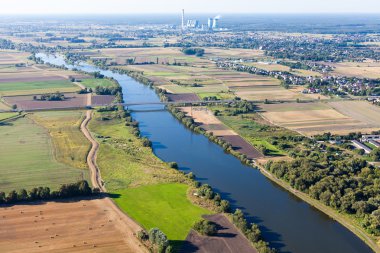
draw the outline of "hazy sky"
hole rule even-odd
[[[188,13],[285,13],[317,13],[321,12],[330,13],[340,13],[344,12],[357,13],[380,13],[380,0],[0,0],[0,14],[18,14],[65,13],[103,13],[107,14],[120,13],[177,13],[184,7]]]

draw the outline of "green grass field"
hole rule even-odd
[[[6,124],[0,125],[0,138],[1,142],[0,149],[0,191],[8,192],[14,189],[20,189],[22,188],[29,189],[40,186],[47,186],[56,189],[62,184],[75,182],[82,178],[82,172],[85,178],[87,171],[79,170],[57,162],[53,154],[53,146],[49,135],[46,129],[38,125],[28,118],[21,118]]]
[[[81,82],[85,87],[94,89],[95,88],[98,86],[105,87],[115,86],[115,83],[112,81],[108,79],[83,79]]]
[[[134,219],[138,221],[144,228],[149,229],[156,227],[160,228],[168,237],[171,240],[184,240],[195,222],[200,219],[202,215],[211,213],[208,210],[195,206],[187,198],[187,192],[188,186],[183,184],[157,184],[124,190],[116,193],[121,194],[120,198],[115,199],[116,203]]]
[[[169,169],[168,165],[157,158],[149,147],[143,147],[141,140],[134,136],[131,132],[132,127],[126,127],[123,120],[115,118],[114,113],[100,113],[96,112],[94,119],[90,123],[90,130],[97,139],[100,144],[100,148],[97,159],[105,185],[108,191],[112,193],[117,204],[129,215],[148,230],[153,227],[158,227],[167,235],[170,240],[179,241],[184,240],[189,231],[196,220],[200,219],[202,214],[208,214],[210,212],[192,204],[187,197],[187,193],[188,185],[177,183],[186,181],[184,175],[173,169]],[[108,118],[108,120],[101,120],[102,116]]]
[[[0,83],[0,93],[3,93],[11,91],[28,91],[50,89],[55,89],[59,91],[60,88],[64,88],[77,87],[77,86],[70,82],[66,80],[60,80],[58,81],[50,81],[28,82],[16,82],[4,83]]]

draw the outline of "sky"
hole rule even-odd
[[[78,14],[82,13],[89,14],[97,14],[101,13],[106,14],[143,13],[178,13],[183,8],[189,13],[380,13],[380,0],[279,0],[0,0],[0,14]]]

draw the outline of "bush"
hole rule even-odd
[[[159,229],[157,228],[152,228],[149,232],[149,239],[152,244],[161,247],[165,248],[170,245],[166,235]]]
[[[217,232],[217,228],[215,223],[204,219],[202,219],[194,224],[193,229],[202,235],[209,236],[215,235]]]
[[[175,162],[169,162],[168,164],[170,168],[174,169],[178,169],[178,164]]]

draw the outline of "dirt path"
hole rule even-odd
[[[86,111],[86,116],[80,127],[81,130],[92,145],[87,157],[87,162],[91,173],[91,180],[93,187],[99,188],[101,192],[106,192],[106,189],[102,180],[101,177],[100,171],[96,163],[97,153],[99,145],[96,141],[92,136],[87,127],[89,122],[92,118],[92,111]],[[126,239],[132,244],[136,246],[136,252],[147,252],[147,250],[140,247],[137,245],[141,244],[138,240],[135,235],[138,231],[142,230],[141,226],[139,225],[124,213],[119,208],[110,198],[107,197],[103,199],[105,205],[110,208],[114,217],[118,220],[118,224],[122,229],[125,233]]]

